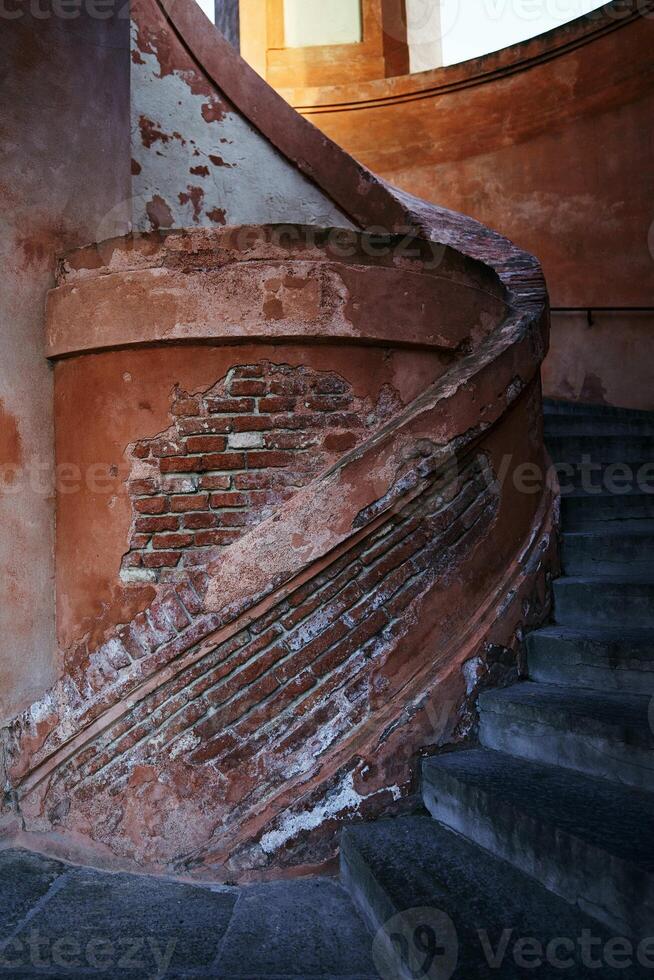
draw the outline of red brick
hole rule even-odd
[[[247,365],[240,365],[233,368],[230,376],[235,379],[242,379],[261,378],[264,374],[263,366],[258,364],[251,364]]]
[[[168,458],[162,458],[160,462],[160,471],[163,473],[182,473],[197,472],[199,460],[197,457],[170,457]]]
[[[237,397],[242,396],[261,396],[266,394],[267,390],[267,385],[265,381],[243,380],[233,380],[230,385],[230,394]]]
[[[265,439],[266,448],[270,449],[293,450],[305,450],[315,445],[320,437],[319,433],[296,431],[291,432],[275,431],[266,434]]]
[[[130,495],[150,495],[157,492],[157,486],[154,480],[150,478],[133,480],[128,483],[128,491]]]
[[[245,454],[238,452],[232,453],[219,453],[203,456],[198,462],[198,468],[204,471],[209,471],[214,470],[219,471],[223,471],[239,469],[245,469]]]
[[[130,545],[131,549],[137,549],[146,547],[150,539],[150,534],[133,534],[130,540]]]
[[[174,400],[171,411],[174,416],[197,416],[201,411],[201,399],[198,397],[184,397]]]
[[[170,590],[157,597],[150,606],[150,615],[153,616],[157,613],[159,609],[164,612],[168,619],[178,631],[185,629],[190,623],[189,616],[180,599],[176,591]]]
[[[211,531],[200,531],[195,534],[195,544],[200,547],[207,546],[222,546],[231,544],[241,536],[241,532],[237,530],[215,530]]]
[[[229,510],[221,512],[218,516],[220,526],[238,527],[245,527],[253,522],[253,518],[251,514],[244,510]]]
[[[247,506],[249,503],[249,496],[243,493],[235,492],[229,492],[227,493],[215,493],[211,495],[210,504],[212,508],[235,507]]]
[[[148,552],[143,555],[143,565],[148,568],[176,567],[181,557],[181,552],[168,552],[160,551],[158,552]]]
[[[175,590],[184,607],[192,617],[203,611],[203,604],[190,582],[182,582],[177,585]]]
[[[198,435],[190,437],[186,440],[186,449],[190,453],[223,452],[228,442],[224,436],[210,435]]]
[[[190,513],[185,515],[182,520],[182,524],[185,529],[205,529],[217,526],[217,515],[208,512],[206,513]]]
[[[138,568],[142,567],[142,562],[140,553],[134,552],[130,552],[124,556],[122,560],[122,564],[124,568]]]
[[[156,535],[153,539],[153,547],[157,550],[166,550],[178,548],[186,548],[193,544],[194,539],[192,534],[176,533],[178,534],[170,534]]]
[[[193,493],[197,489],[196,484],[197,481],[191,476],[174,476],[172,477],[164,477],[161,487],[161,491],[164,495]]]
[[[329,374],[328,376],[320,377],[313,381],[312,386],[313,391],[319,394],[344,394],[350,391],[350,385],[345,380]]]
[[[131,455],[137,458],[143,459],[149,456],[150,452],[150,448],[148,444],[141,442],[134,444],[131,450]]]
[[[231,483],[231,477],[218,475],[214,475],[212,476],[202,476],[199,481],[199,488],[205,490],[228,490]]]
[[[257,415],[242,416],[244,417],[236,416],[231,421],[231,428],[233,432],[254,431],[266,431],[272,427],[272,422],[269,417]]]
[[[251,398],[228,398],[208,398],[206,401],[208,411],[212,413],[221,413],[225,414],[254,412],[255,408],[255,401]]]
[[[287,465],[293,461],[294,457],[292,453],[281,451],[248,451],[247,458],[248,469],[255,469],[273,467],[282,467]]]
[[[347,396],[331,395],[313,395],[306,399],[306,407],[314,411],[327,412],[347,410],[351,403],[351,398]]]
[[[271,397],[262,398],[259,403],[259,411],[262,413],[269,413],[290,412],[294,410],[295,406],[295,399],[290,397],[270,396]]]
[[[140,532],[151,533],[165,531],[173,531],[178,529],[179,525],[179,518],[172,516],[164,517],[146,517],[138,518],[135,523],[135,531]]]
[[[171,511],[178,513],[193,512],[207,510],[209,505],[209,495],[205,493],[189,495],[175,496],[170,498]]]
[[[175,440],[167,439],[161,439],[151,442],[151,451],[153,456],[158,457],[169,457],[183,454],[184,450],[182,445]]]
[[[235,474],[234,479],[234,486],[238,489],[251,490],[249,489],[262,490],[285,488],[289,486],[293,486],[297,483],[301,483],[296,474],[285,472],[278,470],[274,471],[261,471]]]
[[[203,434],[224,433],[230,431],[230,419],[203,418],[199,417],[180,420],[177,424],[177,428],[180,435],[185,436],[197,434]]]
[[[356,436],[353,432],[347,432],[345,433],[329,433],[325,438],[323,444],[324,449],[331,452],[347,452],[356,446],[358,440]]]
[[[272,380],[269,385],[271,394],[288,396],[302,394],[306,391],[306,387],[301,377],[291,378],[284,378]]]
[[[137,512],[141,514],[147,514],[156,515],[165,513],[168,509],[168,500],[164,497],[154,497],[148,498],[138,499],[134,501],[134,507]]]
[[[316,429],[326,426],[326,420],[324,415],[299,414],[295,413],[286,415],[276,415],[270,422],[269,428],[294,430],[301,429]]]

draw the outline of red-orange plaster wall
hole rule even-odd
[[[551,351],[544,370],[545,394],[561,398],[654,409],[654,394],[645,365],[650,365],[654,330],[654,82],[654,19],[646,4],[617,2],[533,41],[463,64],[410,76],[322,88],[282,90],[284,95],[311,121],[371,169],[410,193],[472,216],[501,232],[542,260],[553,307],[608,307],[613,310],[608,323],[599,312],[587,330],[587,318],[554,313]]]
[[[0,258],[3,274],[0,296],[0,585],[0,724],[39,696],[55,677],[54,598],[54,535],[52,373],[44,354],[44,310],[46,293],[53,283],[57,252],[124,230],[129,184],[129,41],[127,21],[116,16],[96,20],[82,11],[76,19],[63,20],[44,2],[35,11],[27,4],[14,5],[13,16],[3,16],[0,34],[2,117],[0,128]]]

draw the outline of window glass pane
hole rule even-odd
[[[310,46],[357,43],[362,40],[362,24],[360,0],[284,0],[284,26],[286,47],[305,47]]]

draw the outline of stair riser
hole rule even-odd
[[[398,911],[355,850],[349,843],[346,835],[341,838],[340,859],[340,868],[341,882],[350,895],[354,904],[373,936],[378,937],[375,941],[377,956],[383,955],[386,976],[397,976],[398,980],[415,980],[415,975],[408,964],[402,962],[396,949],[387,938],[382,928]]]
[[[646,463],[654,459],[654,439],[649,436],[626,435],[606,436],[553,436],[546,439],[548,449],[554,462],[580,462],[587,459],[594,463],[628,463],[639,462]]]
[[[590,495],[583,497],[562,497],[562,524],[566,531],[594,530],[601,526],[612,529],[612,523],[618,526],[614,529],[629,531],[633,526],[628,523],[654,520],[654,495],[634,495],[596,496]]]
[[[558,657],[547,652],[531,650],[528,657],[529,677],[533,681],[566,687],[592,690],[654,695],[654,670],[638,670],[598,663],[582,663],[572,655],[567,659],[563,656]]]
[[[654,787],[654,750],[625,743],[609,735],[578,733],[537,720],[512,717],[507,713],[482,711],[480,717],[480,741],[483,746],[515,756],[577,771],[593,777],[602,778],[639,789],[651,791]]]
[[[544,429],[546,440],[560,438],[598,438],[610,436],[621,436],[654,437],[654,422],[650,419],[639,419],[629,420],[605,418],[597,418],[590,416],[573,417],[569,416],[551,416],[546,419]]]
[[[586,536],[563,534],[562,561],[565,573],[572,576],[624,574],[629,573],[645,575],[654,572],[654,536],[644,535],[634,536],[614,534],[595,534]]]
[[[584,418],[614,420],[654,420],[654,411],[617,407],[605,405],[594,405],[586,403],[552,401],[545,399],[543,403],[543,413],[547,420],[551,418]]]
[[[591,627],[612,627],[623,625],[633,628],[654,628],[654,587],[646,592],[616,590],[612,591],[599,584],[586,584],[577,586],[565,585],[560,580],[554,583],[555,603],[555,621],[560,625],[578,628]]]
[[[604,923],[618,935],[649,935],[654,917],[654,878],[617,857],[611,858],[602,850],[547,823],[524,815],[517,809],[457,780],[441,770],[437,775],[423,773],[423,802],[434,818],[538,880],[546,887]]]

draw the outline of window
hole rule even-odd
[[[284,0],[284,24],[285,46],[292,48],[329,45],[358,43],[362,41],[362,20],[360,0]]]

